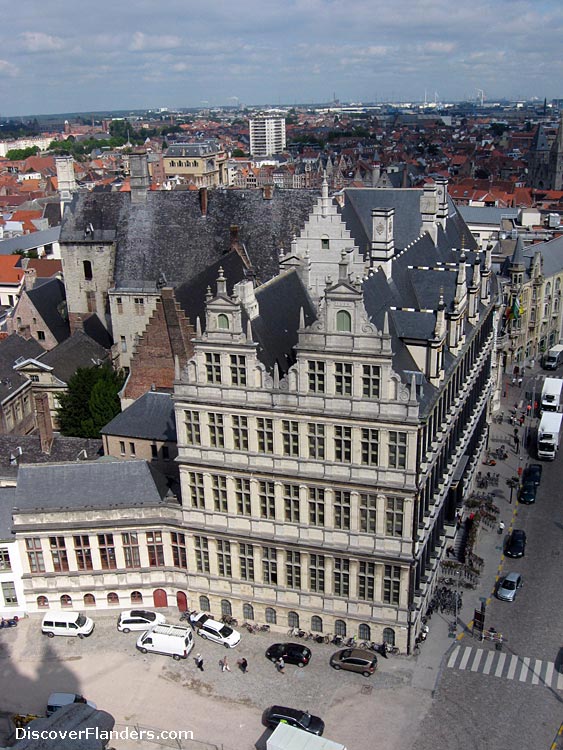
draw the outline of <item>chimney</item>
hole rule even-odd
[[[263,199],[266,200],[272,200],[273,196],[273,185],[271,184],[265,184],[263,187]]]
[[[39,393],[34,396],[36,416],[37,425],[39,432],[41,451],[49,456],[53,441],[53,431],[47,392]]]
[[[391,208],[373,208],[371,212],[372,218],[372,231],[371,254],[372,267],[376,269],[381,266],[385,273],[387,278],[391,278],[391,259],[393,258],[395,250],[394,244],[393,221],[395,210],[392,206]]]
[[[435,179],[437,202],[437,208],[436,219],[445,231],[448,212],[448,190],[447,192],[448,180],[444,177],[436,177]]]
[[[72,156],[62,156],[55,159],[57,178],[57,185],[61,203],[61,216],[63,212],[64,204],[70,202],[73,194],[77,188],[74,171],[74,161]]]
[[[238,296],[247,315],[250,320],[254,320],[260,314],[258,302],[255,296],[253,279],[247,278],[234,285],[234,293]]]
[[[148,159],[146,150],[142,149],[138,149],[129,154],[130,185],[131,191],[131,203],[138,203],[146,201],[147,192],[150,188],[150,178],[148,168]]]
[[[207,187],[203,187],[199,189],[199,196],[200,208],[202,217],[206,217],[207,213],[208,203],[208,194]]]
[[[428,232],[435,245],[437,244],[437,231],[436,216],[438,209],[437,189],[434,183],[429,185],[424,185],[423,192],[420,201],[420,210],[422,222],[421,233]]]

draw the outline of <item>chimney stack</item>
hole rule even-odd
[[[131,153],[129,158],[130,170],[130,177],[131,199],[132,203],[137,203],[146,201],[146,196],[147,192],[150,188],[150,178],[148,168],[148,159],[146,150],[142,149],[137,149]]]
[[[53,430],[47,392],[39,393],[34,396],[36,416],[37,425],[39,432],[41,451],[49,456],[53,441]]]
[[[263,187],[263,199],[266,200],[272,200],[273,196],[273,185],[271,184],[265,184]]]
[[[202,217],[206,217],[207,213],[208,205],[208,194],[207,187],[201,187],[199,190],[199,196],[200,208]]]

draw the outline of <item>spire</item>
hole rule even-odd
[[[413,372],[411,377],[410,392],[410,396],[409,401],[412,402],[416,402],[417,391],[416,388],[416,376],[414,372]]]
[[[305,321],[304,310],[302,306],[300,308],[299,325],[299,329],[301,330],[305,328]]]
[[[196,334],[198,338],[201,338],[202,332],[200,316],[197,316],[196,321]]]
[[[458,274],[457,273],[456,288],[454,300],[456,305],[462,301],[466,294],[466,274],[465,253],[462,252],[460,259]]]
[[[321,190],[321,214],[324,218],[328,215],[330,206],[330,200],[328,190],[328,184],[326,176],[326,172],[324,172]]]
[[[472,287],[476,288],[480,287],[481,279],[481,266],[480,261],[478,256],[476,256],[476,260],[474,264],[473,270],[473,274]]]
[[[223,267],[221,266],[219,269],[219,274],[217,280],[217,295],[226,295],[227,291],[226,286],[226,279],[225,279]]]
[[[275,362],[274,367],[273,380],[273,384],[275,389],[279,389],[280,376],[279,373],[279,367],[277,362]]]
[[[440,295],[438,307],[436,315],[436,322],[434,332],[434,338],[439,339],[444,335],[446,329],[445,312],[445,305],[443,293],[443,288],[440,288]]]
[[[252,329],[251,322],[249,319],[247,322],[246,338],[248,342],[252,341]]]
[[[339,262],[339,281],[344,281],[344,282],[348,280],[348,265],[347,252],[344,248],[341,252],[341,258]]]
[[[383,335],[385,336],[389,336],[389,328],[388,311],[386,310],[384,314],[383,329]]]

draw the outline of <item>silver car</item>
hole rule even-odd
[[[523,586],[523,578],[519,573],[511,572],[506,575],[499,583],[496,594],[498,598],[504,601],[514,601],[518,590]]]

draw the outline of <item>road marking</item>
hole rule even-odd
[[[519,681],[524,682],[526,681],[527,677],[528,670],[530,662],[530,657],[524,657],[522,660],[522,665],[520,673]]]
[[[453,651],[448,662],[447,667],[452,668],[453,667],[457,658],[460,648],[459,646],[456,646]]]
[[[547,665],[546,674],[545,672],[544,682],[546,686],[550,686],[552,680],[554,668],[554,664],[550,662]]]
[[[465,669],[470,656],[472,651],[472,647],[465,647],[465,651],[463,655],[462,656],[459,666],[460,671]]]
[[[478,671],[479,665],[484,652],[483,650],[477,650],[470,669],[474,672]]]
[[[532,678],[531,683],[534,684],[539,684],[540,677],[542,666],[542,661],[537,659],[536,658],[532,674]]]
[[[499,678],[502,674],[504,666],[504,664],[506,660],[506,653],[500,653],[499,658],[496,669],[494,675]]]
[[[559,672],[557,683],[557,689],[559,690],[563,690],[563,672],[561,672],[560,674]]]
[[[513,680],[514,676],[518,662],[518,658],[515,654],[511,658],[507,675],[507,679]]]
[[[489,674],[490,673],[490,669],[495,656],[495,652],[494,651],[490,651],[487,656],[482,672],[485,674]]]

